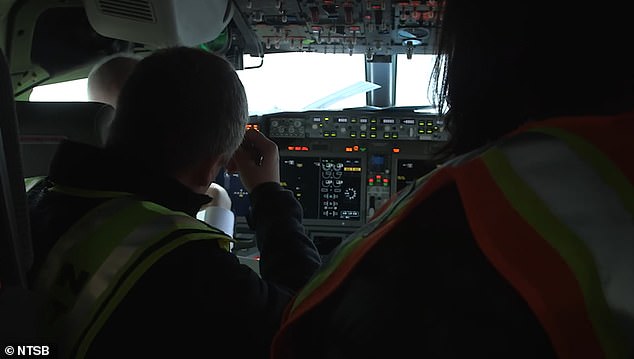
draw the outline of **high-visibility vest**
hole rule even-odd
[[[41,313],[44,337],[57,345],[56,349],[61,358],[79,358],[84,357],[92,341],[111,314],[140,277],[164,255],[186,243],[197,240],[216,240],[221,248],[228,250],[230,237],[218,230],[182,212],[173,211],[154,203],[140,200],[127,193],[95,191],[90,191],[56,185],[50,190],[76,196],[108,199],[81,218],[56,242],[41,269],[34,288],[47,297]]]
[[[378,212],[368,224],[354,233],[337,249],[332,258],[298,294],[288,307],[272,348],[272,359],[293,358],[291,338],[294,326],[302,316],[317,306],[343,283],[352,270],[374,246],[415,208],[431,194],[450,183],[455,183],[460,195],[471,231],[478,246],[496,269],[526,301],[544,329],[559,358],[631,358],[634,334],[625,331],[625,323],[634,319],[634,127],[634,112],[612,117],[566,117],[528,124],[506,136],[495,144],[454,159],[403,190]]]

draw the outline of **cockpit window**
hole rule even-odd
[[[431,100],[428,96],[428,91],[429,81],[436,56],[430,55],[414,54],[410,60],[405,54],[398,54],[397,60],[395,106],[426,106],[431,105]]]
[[[245,87],[251,115],[256,115],[284,111],[298,111],[316,109],[338,109],[365,106],[366,102],[365,89],[373,88],[371,84],[365,82],[365,60],[363,54],[355,54],[351,56],[347,54],[300,53],[290,53],[268,54],[264,57],[262,67],[237,71]],[[245,60],[245,68],[249,63],[260,62],[259,58],[254,59],[247,56]]]
[[[38,86],[33,89],[29,97],[29,101],[53,101],[51,102],[60,101],[88,101],[87,88],[87,78],[68,81],[52,84]]]
[[[237,72],[244,85],[247,95],[250,115],[258,115],[276,112],[326,109],[336,109],[366,106],[366,92],[374,89],[379,86],[365,81],[365,59],[363,54],[339,54],[307,53],[294,53],[267,54],[259,67],[261,59],[245,55],[244,60],[245,69]],[[427,93],[427,89],[435,57],[431,55],[414,55],[408,60],[405,54],[397,55],[396,90],[395,106],[425,106],[430,104]],[[29,101],[88,101],[86,89],[86,78],[82,79],[35,87],[30,96]]]

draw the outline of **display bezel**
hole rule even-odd
[[[285,158],[292,157],[300,157],[309,158],[313,157],[322,158],[341,158],[358,159],[360,160],[361,170],[359,173],[360,178],[359,185],[360,207],[360,215],[358,220],[344,219],[326,219],[304,218],[303,223],[309,226],[358,226],[364,223],[364,221],[366,214],[366,189],[364,185],[364,180],[367,175],[367,159],[365,155],[361,153],[352,153],[348,154],[327,152],[325,151],[310,151],[306,152],[302,151],[280,151],[280,164]]]

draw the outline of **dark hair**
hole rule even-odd
[[[248,116],[247,101],[243,86],[231,64],[222,57],[196,48],[179,47],[158,50],[139,62],[120,94],[115,118],[112,124],[106,146],[136,158],[164,173],[174,173],[210,156],[232,155],[242,141]]]
[[[452,137],[448,149],[455,154],[463,153],[495,140],[526,122],[554,116],[610,114],[626,110],[623,106],[627,99],[632,102],[634,85],[634,59],[629,45],[632,40],[631,13],[622,2],[610,1],[601,4],[581,1],[559,1],[540,8],[535,2],[499,0],[481,2],[469,0],[440,0],[441,29],[438,41],[438,56],[434,72],[437,103],[442,105],[446,99],[445,120]]]

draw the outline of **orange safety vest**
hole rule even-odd
[[[367,225],[353,234],[337,249],[330,262],[320,270],[287,308],[280,330],[273,341],[272,359],[292,358],[291,331],[301,317],[319,304],[339,287],[357,263],[419,204],[441,187],[453,182],[459,191],[470,228],[479,247],[492,264],[526,301],[546,332],[559,358],[626,358],[633,353],[634,333],[625,333],[623,323],[634,318],[634,186],[634,112],[611,117],[565,117],[527,124],[491,146],[458,157],[404,189],[379,211]]]

